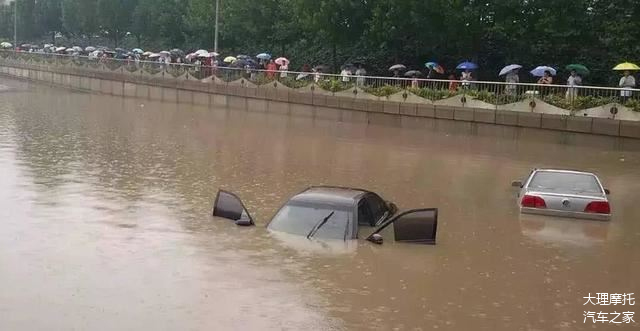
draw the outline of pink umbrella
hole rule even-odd
[[[279,65],[287,65],[291,62],[288,59],[283,57],[278,57],[274,62]]]

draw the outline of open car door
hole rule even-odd
[[[420,209],[412,210],[401,213],[385,222],[370,235],[367,240],[381,245],[383,240],[380,232],[393,223],[394,237],[395,241],[400,242],[404,242],[424,244],[436,244],[436,238],[437,230],[438,208],[429,208],[427,209]]]
[[[231,192],[219,190],[214,201],[213,212],[213,216],[225,218],[235,221],[236,225],[247,226],[251,226],[256,225],[242,202],[238,196]]]

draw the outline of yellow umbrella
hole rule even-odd
[[[225,63],[231,63],[237,60],[236,58],[232,56],[229,56],[227,57],[223,60]]]
[[[640,70],[640,68],[638,65],[628,62],[623,62],[625,63],[621,63],[614,67],[613,70],[619,71],[634,70]]]

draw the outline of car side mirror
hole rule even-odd
[[[394,215],[398,210],[398,208],[396,204],[392,202],[388,201],[387,200],[387,205],[390,212],[390,215]]]
[[[375,244],[382,245],[384,240],[383,239],[382,235],[376,233],[367,238],[367,240]]]
[[[611,193],[609,189],[605,188],[604,191],[606,195],[609,195]]]
[[[511,186],[514,187],[522,188],[523,187],[523,183],[520,181],[515,180],[517,181],[512,181]]]

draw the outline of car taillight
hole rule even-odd
[[[585,211],[587,213],[609,214],[610,214],[610,206],[608,202],[606,201],[595,201],[591,202],[586,206]]]
[[[533,208],[546,208],[546,204],[544,200],[541,197],[529,195],[525,195],[522,199],[521,201],[521,205],[522,207]]]

